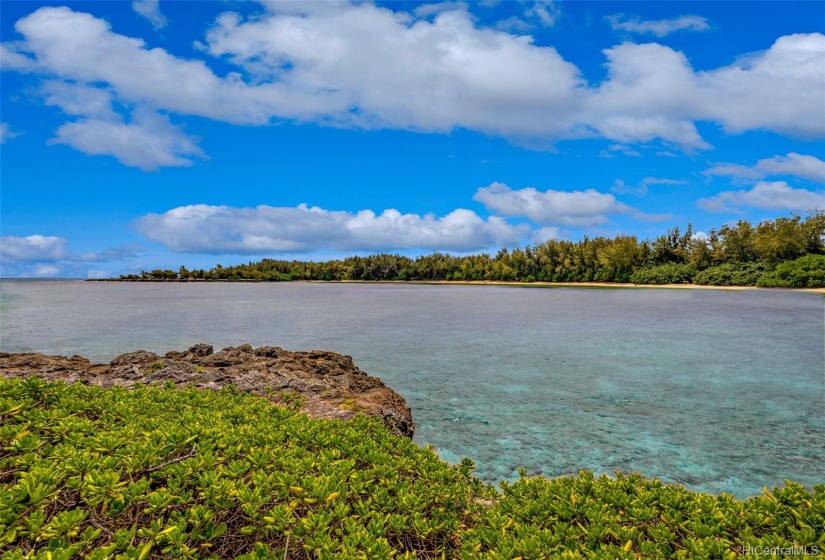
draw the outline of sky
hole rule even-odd
[[[701,232],[742,219],[757,222],[825,207],[825,2],[690,2],[482,1],[470,3],[137,0],[80,2],[2,1],[0,14],[0,276],[100,278],[160,268],[209,268],[271,258],[320,260],[380,252],[420,255],[436,251],[462,254],[497,251],[557,239],[625,235],[652,238],[675,226]]]

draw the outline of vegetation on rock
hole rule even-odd
[[[762,286],[803,287],[825,287],[825,261],[814,259],[807,261],[804,281],[790,272],[774,276],[773,272],[784,263],[811,255],[825,256],[825,212],[817,211],[804,218],[795,215],[762,222],[755,226],[744,220],[709,231],[706,236],[695,235],[690,224],[684,232],[677,227],[652,240],[639,241],[635,236],[585,238],[579,241],[552,240],[515,250],[502,249],[495,255],[452,256],[439,253],[412,258],[399,255],[381,254],[321,262],[288,261],[268,259],[235,266],[217,266],[209,270],[156,270],[121,276],[120,280],[198,280],[273,281],[305,280],[438,281],[605,282],[658,284],[692,282],[698,275],[699,283],[710,285],[756,285],[763,276]]]
[[[0,380],[0,548],[3,560],[38,558],[57,560],[72,558],[293,558],[379,559],[390,558],[735,558],[751,547],[825,549],[825,485],[810,490],[793,483],[742,502],[727,495],[709,496],[635,475],[595,476],[588,472],[552,480],[524,476],[513,484],[502,483],[502,494],[472,476],[473,464],[468,458],[451,467],[434,453],[388,431],[379,420],[359,415],[348,422],[316,419],[229,386],[219,391],[140,385],[131,390],[29,379]]]

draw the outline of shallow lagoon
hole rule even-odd
[[[599,472],[635,470],[704,491],[748,497],[790,478],[809,486],[825,482],[825,367],[823,363],[823,297],[817,294],[782,291],[551,288],[393,284],[161,284],[18,281],[0,281],[0,350],[82,355],[103,362],[123,352],[140,349],[161,353],[204,341],[219,347],[244,343],[299,349],[321,348],[352,355],[360,368],[382,378],[408,400],[418,425],[417,442],[432,443],[446,460],[474,457],[478,475],[490,481],[515,477],[517,465],[551,477],[586,468]]]

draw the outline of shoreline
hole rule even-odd
[[[635,289],[680,289],[713,290],[727,290],[740,291],[744,290],[763,291],[776,291],[781,290],[799,292],[819,293],[825,295],[825,288],[769,288],[753,286],[723,286],[688,284],[644,284],[589,282],[546,282],[542,281],[530,282],[486,281],[409,281],[405,283],[432,284],[454,284],[477,285],[523,286],[558,287],[620,288]],[[360,281],[348,281],[352,282],[362,282]]]
[[[728,286],[685,284],[642,284],[607,282],[557,282],[537,281],[531,282],[479,280],[474,281],[456,280],[292,280],[280,282],[243,279],[234,280],[224,279],[161,279],[127,280],[116,278],[107,279],[81,279],[87,282],[123,282],[146,283],[317,283],[340,284],[406,284],[429,285],[484,285],[514,287],[573,288],[577,287],[590,288],[629,289],[659,289],[718,290],[741,291],[745,290],[760,291],[788,291],[825,294],[825,288],[769,288],[753,286]]]

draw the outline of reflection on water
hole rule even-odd
[[[417,442],[432,443],[446,460],[474,457],[478,475],[489,480],[515,477],[519,464],[533,473],[555,476],[586,468],[597,472],[638,471],[699,490],[751,496],[790,477],[808,486],[825,482],[825,374],[823,370],[823,298],[817,294],[771,291],[520,289],[492,286],[432,286],[388,284],[136,284],[76,282],[44,283],[4,281],[0,284],[0,346],[3,350],[82,355],[103,362],[125,351],[144,349],[160,353],[204,341],[219,347],[244,343],[299,349],[321,348],[352,355],[362,369],[381,377],[409,401],[418,425]]]

